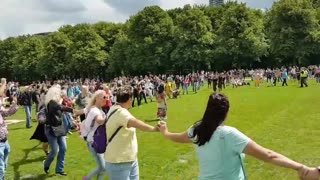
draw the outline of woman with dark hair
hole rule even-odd
[[[181,133],[173,133],[169,132],[165,122],[160,122],[159,125],[160,130],[164,137],[175,142],[184,143],[194,143],[199,163],[200,174],[199,179],[203,180],[207,179],[214,180],[245,180],[247,179],[243,163],[244,155],[245,154],[252,156],[260,160],[279,166],[296,170],[299,174],[299,176],[305,180],[311,180],[319,178],[320,174],[318,168],[313,168],[307,167],[284,156],[271,150],[265,148],[256,143],[248,137],[235,128],[223,125],[229,111],[229,102],[226,96],[219,94],[211,94],[209,98],[206,110],[202,119],[191,127],[188,131]]]
[[[128,110],[128,109],[132,107],[132,95],[133,91],[131,86],[127,87],[126,86],[118,89],[116,96],[117,98],[117,103],[111,107],[107,115],[108,119],[106,126],[107,138],[108,146],[105,153],[106,169],[110,180],[139,180],[139,169],[137,156],[138,152],[138,146],[136,134],[136,129],[147,132],[155,132],[159,131],[157,126],[153,127],[135,118]]]

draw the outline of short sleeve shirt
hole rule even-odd
[[[242,165],[244,156],[242,153],[244,149],[250,141],[248,137],[235,128],[227,126],[219,126],[213,134],[209,142],[201,146],[195,145],[198,160],[199,160],[200,175],[199,178],[201,180],[245,180],[245,175],[244,170]],[[188,131],[188,136],[194,143],[198,138],[193,136],[194,127],[191,127]]]
[[[136,128],[128,128],[127,125],[129,120],[134,118],[128,110],[118,105],[113,105],[110,109],[107,116],[109,116],[116,108],[117,110],[108,120],[106,124],[107,138],[107,142],[109,139],[116,130],[121,126],[123,126],[114,137],[107,147],[105,154],[105,160],[110,163],[115,163],[132,162],[137,159],[138,147],[136,135]]]

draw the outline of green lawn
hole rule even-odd
[[[288,156],[293,159],[311,166],[320,165],[320,159],[318,158],[320,143],[318,139],[320,135],[319,121],[320,113],[320,87],[311,82],[311,86],[307,88],[298,88],[297,83],[289,82],[290,87],[242,87],[235,89],[229,87],[223,92],[228,95],[231,105],[231,109],[228,117],[227,124],[235,127],[260,144]],[[41,147],[37,141],[29,140],[36,126],[34,121],[32,129],[25,129],[25,122],[9,126],[11,152],[9,160],[9,167],[6,173],[6,179],[61,179],[80,180],[82,176],[86,174],[96,167],[84,143],[76,133],[67,138],[68,149],[66,157],[65,170],[69,175],[65,178],[57,177],[53,174],[55,163],[51,166],[49,177],[44,175],[42,162],[44,158]],[[198,171],[198,166],[193,146],[173,143],[166,140],[157,133],[148,133],[138,132],[140,174],[141,180],[182,180],[197,179]],[[196,121],[200,119],[205,109],[208,96],[212,91],[205,87],[197,94],[190,93],[175,100],[168,100],[168,125],[170,130],[174,132],[184,131]],[[246,168],[249,179],[287,180],[298,179],[295,172],[260,162],[248,156],[246,160]],[[151,124],[156,124],[155,118],[156,114],[156,103],[150,103],[130,110],[136,117]],[[24,119],[24,113],[22,109],[11,119]]]

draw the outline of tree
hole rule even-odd
[[[215,42],[216,46],[215,52],[214,52],[216,61],[214,66],[217,66],[219,70],[225,70],[233,68],[247,68],[252,67],[255,63],[259,62],[260,57],[267,54],[268,44],[264,34],[264,28],[262,19],[263,15],[258,11],[249,9],[245,4],[230,3],[225,6],[225,12],[224,12],[220,23],[221,23],[217,31],[217,41]]]
[[[69,57],[67,53],[68,48],[70,48],[71,42],[67,35],[62,32],[54,32],[50,34],[49,34],[47,38],[45,38],[44,43],[43,54],[42,58],[38,64],[37,66],[37,70],[41,75],[45,75],[48,77],[46,78],[54,79],[63,78],[63,76],[68,75],[70,74],[67,68],[65,67],[68,67],[68,63],[70,63]]]
[[[26,81],[31,81],[40,78],[40,74],[36,71],[36,67],[43,55],[43,37],[35,36],[27,36],[20,46],[19,45],[15,55],[12,60],[13,61],[12,66],[13,72],[13,76],[16,77],[21,80]]]
[[[70,35],[72,42],[68,49],[67,53],[69,54],[70,62],[67,67],[73,77],[97,77],[102,75],[101,68],[106,66],[105,62],[108,56],[108,55],[103,49],[105,45],[104,39],[98,35],[90,25],[86,24],[80,24],[73,27],[74,34]]]
[[[12,68],[13,66],[13,59],[20,44],[19,45],[19,41],[22,41],[22,38],[18,37],[19,38],[14,38],[10,37],[12,38],[7,38],[6,40],[0,41],[0,65],[1,63],[0,70],[0,76],[3,77],[9,78],[13,78],[12,74],[13,70]]]
[[[130,51],[130,55],[129,59],[132,64],[132,68],[136,73],[141,74],[145,74],[150,72],[159,73],[164,73],[169,66],[168,62],[171,49],[171,45],[170,41],[173,37],[173,24],[172,20],[166,11],[157,6],[151,6],[145,8],[136,15],[130,18],[128,22],[128,35],[130,47],[127,51]]]
[[[202,10],[196,7],[184,6],[183,12],[179,13],[176,17],[176,22],[177,22],[174,34],[175,38],[174,37],[175,48],[171,54],[171,64],[180,70],[187,69],[199,70],[200,69],[207,69],[211,59],[212,47],[215,36],[212,31],[211,21],[209,19]]]
[[[113,76],[117,76],[127,74],[133,74],[132,65],[133,64],[128,61],[130,56],[130,55],[126,53],[130,52],[129,48],[131,48],[131,45],[127,36],[124,32],[120,32],[117,36],[115,42],[112,47],[110,54],[110,64],[108,68],[108,70]]]
[[[319,22],[316,17],[316,11],[313,7],[312,1],[308,0],[281,0],[283,1],[276,2],[268,13],[267,15],[266,28],[267,35],[270,40],[271,52],[275,56],[281,59],[281,64],[292,65],[308,65],[310,61],[309,57],[313,55],[316,49],[318,49],[319,45],[316,41],[319,33]]]

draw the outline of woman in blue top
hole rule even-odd
[[[181,143],[194,143],[199,164],[200,173],[199,180],[245,180],[247,179],[245,171],[243,167],[243,162],[244,154],[252,156],[260,160],[279,166],[296,170],[301,178],[308,180],[318,179],[320,175],[318,168],[310,168],[292,160],[271,150],[265,148],[259,145],[235,128],[229,126],[225,126],[224,122],[227,116],[229,109],[229,102],[226,96],[219,94],[212,94],[209,98],[206,110],[202,119],[191,127],[188,131],[180,133],[169,133],[165,122],[160,122],[159,127],[162,134],[167,138],[173,141]]]

